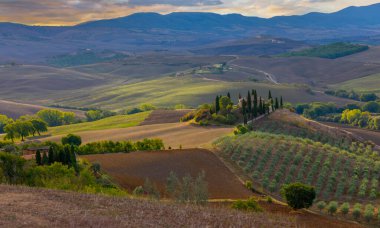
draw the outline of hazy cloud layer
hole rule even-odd
[[[379,0],[362,0],[358,1],[338,0],[53,0],[0,0],[0,21],[7,21],[28,24],[61,25],[68,25],[77,24],[85,21],[119,17],[138,12],[153,12],[164,13],[190,11],[225,13],[239,13],[244,15],[248,15],[264,17],[270,17],[280,15],[285,15],[302,14],[314,11],[325,12],[331,12],[336,11],[351,5],[367,5],[380,2]]]

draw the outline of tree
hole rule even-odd
[[[218,114],[220,110],[220,105],[219,96],[216,96],[215,103],[215,113]]]
[[[379,113],[380,111],[380,104],[376,102],[372,101],[367,103],[362,107],[362,111],[367,111],[373,113]]]
[[[376,94],[372,93],[365,93],[360,96],[360,100],[364,102],[373,101],[375,101],[378,97],[377,98]]]
[[[33,119],[30,121],[33,126],[34,131],[36,131],[39,134],[37,135],[41,135],[41,132],[46,132],[48,130],[47,127],[47,123],[40,119]],[[33,131],[33,136],[34,134],[34,133]]]
[[[231,96],[229,92],[227,93],[227,97],[231,99]]]
[[[348,214],[350,208],[350,204],[346,202],[347,203],[343,203],[340,208],[341,213],[345,216],[346,215]]]
[[[268,100],[271,100],[272,99],[272,95],[270,89],[268,95]]]
[[[46,152],[44,152],[42,158],[42,165],[48,165],[49,164],[49,160],[47,155]]]
[[[338,207],[338,203],[336,201],[332,201],[328,204],[327,209],[327,211],[332,215],[336,212]]]
[[[5,139],[12,140],[10,141],[14,142],[14,139],[18,137],[17,134],[15,126],[16,125],[12,123],[7,125],[6,125],[4,129],[5,134],[6,132]]]
[[[279,109],[279,104],[277,96],[275,99],[275,108],[276,110]]]
[[[35,160],[36,158],[36,161],[37,165],[41,166],[42,165],[42,161],[41,154],[40,150],[37,150]]]
[[[247,109],[248,118],[249,118],[252,112],[252,100],[250,92],[248,90],[247,103],[247,107],[248,111]]]
[[[326,203],[323,201],[319,201],[317,204],[318,209],[321,211],[326,207]]]
[[[63,145],[71,145],[80,146],[82,143],[81,137],[77,135],[72,134],[68,134],[68,135],[62,138],[61,141]]]
[[[280,102],[280,107],[282,110],[283,106],[283,97],[281,95]]]
[[[4,129],[6,125],[7,125],[13,122],[13,119],[9,118],[5,115],[0,115],[0,133],[5,133]]]
[[[291,183],[293,184],[284,185],[281,190],[282,195],[286,200],[289,206],[296,210],[304,208],[308,208],[311,207],[316,196],[316,193],[314,187],[300,183]]]
[[[55,155],[54,150],[52,146],[49,147],[48,156],[48,164],[53,164],[55,160]]]
[[[259,114],[263,114],[263,105],[261,97],[260,96],[258,111]]]
[[[37,114],[38,117],[42,120],[46,122],[50,127],[55,126],[59,126],[63,124],[63,112],[59,110],[53,109],[43,109],[45,110],[40,110]]]

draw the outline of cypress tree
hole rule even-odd
[[[70,164],[72,167],[76,167],[77,166],[76,157],[76,153],[75,155],[76,149],[77,148],[73,145],[71,146],[70,155]]]
[[[53,164],[55,160],[54,155],[54,151],[52,146],[50,146],[48,153],[48,164]]]
[[[270,90],[269,89],[268,100],[272,99],[272,95]]]
[[[217,96],[215,102],[215,111],[217,115],[220,110],[219,96]]]
[[[283,106],[283,97],[281,95],[280,102],[280,107],[282,110]]]
[[[65,154],[63,149],[60,149],[58,155],[57,163],[58,162],[59,162],[63,164],[64,164],[65,158]]]
[[[229,92],[228,91],[227,96],[230,100],[231,98],[231,96]]]
[[[250,92],[248,90],[248,95],[247,99],[248,111],[247,109],[248,115],[247,117],[249,118],[252,112],[252,100]]]
[[[248,124],[248,120],[246,112],[244,115],[244,125],[247,125]]]
[[[279,109],[279,104],[277,96],[275,99],[275,108],[276,110]]]
[[[258,105],[257,94],[255,90],[253,96],[253,108],[252,112],[253,114],[253,118],[256,118],[258,115],[258,107],[257,107]]]
[[[36,155],[35,159],[36,157],[36,161],[37,165],[41,166],[42,165],[42,161],[41,154],[40,150],[37,150]]]
[[[247,108],[246,110],[247,106],[247,103],[244,98],[242,101],[242,114],[245,115],[246,115],[246,114]]]
[[[70,146],[68,145],[66,145],[64,149],[64,157],[63,164],[68,165],[70,165]]]
[[[48,165],[49,164],[49,160],[47,155],[46,152],[44,152],[42,158],[42,164],[44,165]]]
[[[263,114],[263,107],[262,109],[263,106],[261,96],[260,98],[258,112],[259,114]]]
[[[239,99],[242,99],[242,97],[240,93],[239,94]]]

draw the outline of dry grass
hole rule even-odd
[[[181,117],[182,117],[189,112],[193,110],[186,109],[182,109],[184,110],[156,110],[151,113],[148,118],[147,118],[139,125],[150,125],[154,124],[171,123],[176,123],[180,122]]]
[[[250,214],[222,208],[201,208],[193,206],[177,205],[168,203],[122,198],[116,198],[97,195],[90,195],[59,191],[22,187],[4,186],[0,186],[0,227],[185,227],[296,227],[295,219],[290,216],[284,215],[265,213]]]
[[[244,199],[249,197],[253,194],[246,189],[233,173],[223,164],[215,154],[207,150],[201,149],[189,149],[185,150],[181,150],[145,152],[137,152],[126,154],[106,154],[81,156],[91,162],[99,162],[103,170],[108,174],[113,177],[118,184],[131,191],[138,186],[142,186],[147,177],[158,186],[163,195],[165,192],[166,180],[171,171],[175,172],[180,178],[188,174],[195,178],[200,172],[205,171],[209,189],[209,197],[213,199]]]
[[[126,140],[140,140],[146,138],[159,138],[163,140],[166,147],[179,148],[180,144],[184,148],[205,147],[209,147],[214,140],[221,136],[231,133],[234,129],[231,127],[199,127],[190,125],[186,123],[171,123],[167,124],[159,124],[133,127],[122,129],[114,129],[77,132],[76,134],[81,136],[84,143],[94,142],[104,140],[111,140],[115,141]],[[45,138],[41,141],[55,141],[57,142],[61,140],[62,135],[53,136]]]

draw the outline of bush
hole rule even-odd
[[[331,201],[327,206],[327,211],[332,215],[336,212],[338,207],[338,203],[335,201]]]
[[[236,135],[241,135],[245,134],[249,132],[249,129],[246,127],[242,125],[239,125],[235,128],[234,133]]]
[[[358,219],[361,215],[362,205],[357,203],[358,204],[355,204],[353,209],[352,214],[355,219]]]
[[[263,210],[258,203],[254,198],[251,198],[246,201],[239,200],[233,203],[232,206],[233,209],[248,211],[255,212],[262,212]]]
[[[326,203],[323,201],[319,201],[317,204],[318,209],[321,211],[326,207]]]
[[[245,187],[250,190],[252,190],[253,183],[251,182],[253,181],[246,181],[245,183]]]
[[[350,204],[346,202],[347,203],[343,203],[340,208],[340,212],[344,215],[347,215],[349,213],[350,205]]]
[[[293,184],[284,185],[281,190],[281,193],[286,200],[289,206],[293,208],[294,210],[311,207],[316,196],[316,193],[314,187],[300,183],[291,183]]]
[[[369,222],[373,219],[374,213],[374,208],[372,204],[367,204],[365,208],[364,214],[364,218],[365,218],[367,222]]]
[[[68,135],[62,138],[61,141],[63,145],[67,145],[80,146],[82,144],[82,140],[80,136],[72,134],[68,134]]]

